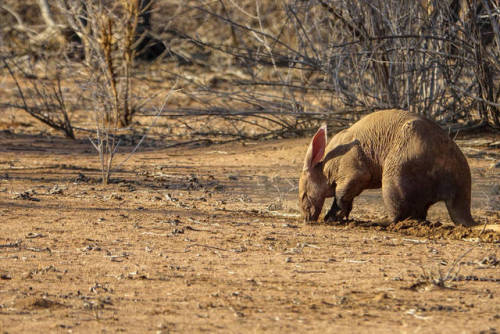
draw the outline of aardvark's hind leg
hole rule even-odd
[[[404,183],[393,177],[394,178],[387,178],[383,181],[382,188],[382,192],[385,206],[390,218],[393,222],[397,222],[409,218],[420,220],[425,220],[427,216],[427,211],[430,206],[428,198],[421,192],[416,187],[412,187]]]

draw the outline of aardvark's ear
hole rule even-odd
[[[325,152],[326,145],[327,139],[327,128],[326,124],[321,126],[314,136],[310,144],[306,153],[303,170],[309,170],[315,167],[322,159]]]

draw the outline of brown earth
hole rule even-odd
[[[500,237],[499,233],[453,226],[442,204],[431,208],[428,222],[407,221],[391,225],[385,222],[379,191],[366,192],[356,200],[351,222],[343,224],[304,224],[298,217],[297,178],[307,143],[306,139],[230,144],[201,147],[151,148],[137,153],[114,175],[112,185],[100,185],[97,156],[88,142],[13,133],[3,131],[0,137],[0,333],[37,332],[132,332],[136,333],[203,332],[306,332],[339,333],[346,332],[387,333],[497,333],[500,329]],[[473,215],[478,221],[491,225],[500,224],[500,206],[499,169],[493,166],[500,158],[500,148],[487,144],[499,141],[499,136],[490,135],[483,139],[471,138],[459,141],[470,162],[473,172]],[[117,163],[126,155],[120,154]]]

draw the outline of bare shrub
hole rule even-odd
[[[2,62],[15,84],[17,91],[17,102],[4,104],[5,106],[22,110],[41,122],[58,131],[62,131],[68,138],[75,139],[74,130],[71,121],[71,117],[73,102],[68,97],[63,86],[63,69],[57,65],[51,66],[49,59],[39,60],[33,60],[33,57],[28,56],[21,59],[2,57]]]
[[[120,144],[117,137],[122,128],[130,125],[133,117],[144,101],[144,96],[136,94],[141,86],[134,78],[134,68],[136,33],[139,17],[141,13],[140,1],[97,2],[84,0],[61,1],[57,2],[66,14],[67,23],[83,42],[84,55],[80,86],[86,93],[86,97],[92,106],[94,116],[96,137],[91,140],[99,155],[103,183],[108,183],[112,170],[114,157]]]
[[[46,27],[58,28],[63,37],[69,30],[81,45],[86,85],[81,85],[86,92],[93,86],[97,87],[89,100],[104,110],[106,121],[116,122],[118,128],[130,125],[133,117],[139,113],[138,78],[135,61],[140,52],[148,63],[159,54],[166,56],[158,61],[154,79],[142,77],[142,79],[160,82],[172,77],[178,78],[184,96],[178,99],[180,108],[166,110],[165,115],[176,120],[180,127],[195,134],[222,136],[229,139],[280,137],[299,135],[316,126],[319,120],[327,120],[332,129],[345,127],[365,113],[378,109],[399,108],[421,113],[440,122],[455,131],[486,126],[499,128],[500,88],[500,45],[499,8],[497,0],[397,1],[367,1],[327,0],[247,1],[220,0],[209,2],[198,0],[180,1],[142,0],[124,1],[58,0],[51,2],[36,0],[39,8],[48,8],[39,20]],[[31,31],[33,27],[16,18],[16,12],[2,7],[12,23],[19,21],[15,28],[5,27],[6,31],[17,30],[29,41],[39,40],[49,28]],[[141,52],[152,41],[159,46],[150,54]]]
[[[499,88],[498,49],[498,32],[498,4],[495,0],[433,1],[321,1],[292,0],[278,3],[263,1],[249,2],[221,1],[216,2],[190,1],[186,5],[186,15],[195,16],[204,35],[184,33],[184,38],[201,48],[212,50],[212,57],[219,60],[217,65],[210,65],[216,73],[208,80],[196,81],[177,71],[193,89],[184,93],[208,110],[228,110],[222,117],[239,123],[239,130],[249,115],[266,118],[274,131],[278,128],[288,130],[281,133],[299,132],[312,124],[308,120],[327,118],[338,127],[343,127],[363,113],[378,109],[399,108],[421,113],[455,129],[486,125],[498,127],[499,115],[498,110]],[[225,30],[212,34],[209,28],[214,20],[226,26]],[[234,116],[243,109],[245,115]],[[230,100],[232,108],[225,107]]]
[[[107,3],[82,0],[64,1],[60,0],[59,4],[65,11],[68,24],[82,41],[85,55],[83,62],[88,82],[92,82],[94,87],[94,101],[98,102],[98,107],[103,115],[103,126],[108,126],[116,128],[129,125],[136,110],[131,82],[133,74],[135,51],[134,47],[138,18],[140,14],[139,1],[120,1]]]

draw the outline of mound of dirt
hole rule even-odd
[[[50,309],[64,307],[64,305],[56,301],[41,297],[29,297],[18,300],[15,304],[17,308],[33,310],[31,309]]]
[[[435,222],[412,220],[408,219],[400,222],[391,224],[386,227],[387,231],[400,233],[420,237],[425,237],[431,239],[437,239],[441,238],[445,239],[466,240],[474,240],[492,243],[500,243],[500,233],[489,230],[482,230],[482,228],[470,228],[462,226],[444,225],[439,222]]]
[[[331,226],[345,226],[349,228],[363,228],[367,229],[374,228],[380,231],[394,232],[409,236],[421,237],[435,240],[436,239],[461,240],[468,241],[478,241],[490,243],[500,243],[500,234],[497,229],[498,225],[489,225],[483,230],[483,226],[477,226],[473,228],[448,224],[443,224],[440,222],[420,221],[412,219],[408,219],[395,223],[389,223],[385,221],[367,221],[353,220],[346,222],[335,222],[329,221],[324,223]],[[493,230],[488,228],[493,226],[496,228]]]

